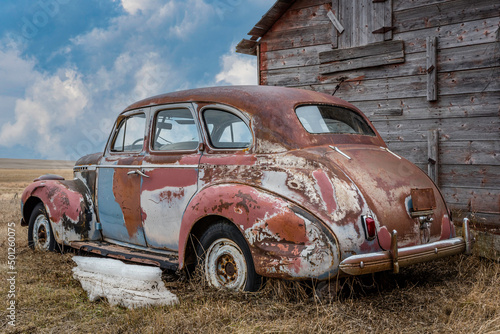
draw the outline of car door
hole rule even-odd
[[[143,223],[147,245],[151,248],[172,251],[177,251],[182,217],[189,202],[197,190],[199,161],[201,156],[202,141],[198,122],[193,106],[189,104],[180,104],[151,108],[152,117],[151,134],[149,142],[149,153],[145,156],[142,167],[145,174],[143,178],[141,193],[141,207],[143,214]]]
[[[97,208],[103,236],[106,241],[118,243],[122,242],[142,246],[146,246],[140,206],[140,195],[142,176],[141,167],[144,155],[144,146],[146,135],[145,129],[148,123],[148,113],[144,109],[127,113],[119,117],[103,158],[98,166],[97,199]]]

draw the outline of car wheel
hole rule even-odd
[[[197,248],[198,261],[208,283],[211,286],[222,289],[252,291],[256,291],[261,287],[262,277],[255,272],[253,261],[249,248],[244,238],[238,229],[232,224],[225,222],[220,222],[210,226],[200,239],[200,243]]]
[[[50,222],[45,211],[44,205],[40,203],[35,206],[35,207],[30,217],[28,233],[28,243],[29,247],[35,250],[46,251],[55,251],[56,244]]]

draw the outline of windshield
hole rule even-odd
[[[323,105],[307,105],[305,106],[300,106],[296,108],[296,113],[300,121],[304,127],[309,133],[318,134],[353,134],[371,136],[376,136],[373,130],[368,124],[360,115],[353,111],[342,107]]]

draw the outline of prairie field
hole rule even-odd
[[[169,289],[178,296],[180,303],[174,306],[156,307],[131,310],[110,306],[105,300],[90,302],[80,283],[72,278],[73,253],[66,250],[65,254],[33,252],[27,245],[27,228],[19,226],[20,212],[19,203],[22,191],[36,176],[48,173],[71,178],[71,170],[0,169],[0,295],[3,301],[0,311],[0,332],[13,333],[284,333],[500,333],[500,263],[473,256],[459,256],[401,269],[400,274],[385,273],[373,276],[340,280],[341,292],[334,294],[316,293],[310,284],[268,280],[262,290],[256,293],[235,293],[218,291],[205,286],[200,278],[187,279],[182,275],[166,272],[163,280]],[[8,234],[15,229],[15,279],[15,298],[7,297],[10,293],[8,257]],[[8,308],[10,300],[15,300],[15,326],[9,325]]]

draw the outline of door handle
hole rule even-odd
[[[145,173],[140,170],[132,170],[134,171],[130,171],[127,173],[128,175],[135,174],[141,175],[143,177],[149,178],[149,176],[145,174]]]

